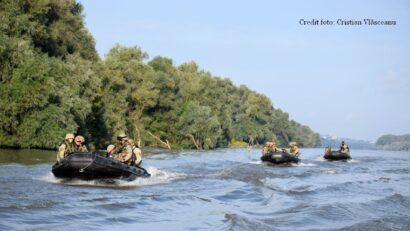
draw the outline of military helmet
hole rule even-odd
[[[66,133],[65,140],[71,139],[74,139],[74,134],[70,133],[68,133],[67,135]]]
[[[127,141],[130,145],[134,145],[135,143],[133,139],[127,139]]]
[[[82,144],[85,140],[85,138],[83,136],[79,135],[75,137],[75,141],[80,141]]]
[[[116,146],[111,144],[107,146],[107,152],[110,153],[114,150],[115,147]]]
[[[127,138],[127,137],[128,136],[123,133],[121,133],[121,134],[117,136],[117,140],[121,140]]]

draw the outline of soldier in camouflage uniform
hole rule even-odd
[[[329,145],[328,145],[325,150],[325,154],[331,154],[332,152],[332,147]]]
[[[74,134],[68,133],[70,134],[66,134],[64,142],[59,146],[57,156],[57,161],[59,162],[70,154],[75,151],[74,145],[73,142],[74,138]]]
[[[128,142],[131,147],[132,151],[132,155],[130,159],[128,159],[127,164],[131,165],[140,166],[142,162],[142,152],[140,148],[135,144],[134,140],[130,139],[129,138]]]
[[[128,141],[127,136],[124,134],[119,134],[121,135],[117,136],[118,144],[112,152],[114,159],[115,159],[121,162],[128,162],[130,158],[131,160],[132,154],[132,149],[130,145],[129,145],[127,141]]]
[[[297,143],[295,142],[290,142],[289,145],[289,149],[290,147],[289,152],[290,154],[296,157],[299,157],[300,155],[299,150],[297,146]]]
[[[272,142],[266,142],[266,143],[262,151],[263,156],[264,155],[274,152],[279,152],[280,150],[276,147],[276,143]]]
[[[75,137],[74,142],[74,146],[75,152],[88,152],[87,148],[83,143],[85,142],[85,138],[82,136],[79,135]]]
[[[342,153],[348,154],[350,152],[349,148],[345,143],[343,140],[340,146],[339,151]]]

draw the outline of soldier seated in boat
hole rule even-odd
[[[128,139],[128,142],[131,147],[132,153],[131,151],[132,155],[130,159],[126,160],[127,165],[128,164],[134,166],[140,166],[142,162],[142,152],[140,148],[138,146],[134,141],[133,139]]]
[[[329,144],[325,149],[325,154],[331,154],[332,152],[332,148]]]
[[[88,152],[88,150],[86,146],[84,144],[85,140],[86,139],[82,136],[79,135],[75,137],[74,142],[74,148],[75,152]]]
[[[290,142],[289,145],[289,154],[290,154],[296,157],[299,157],[300,153],[299,152],[299,148],[298,150],[297,143],[295,142]]]
[[[117,138],[118,144],[112,152],[114,159],[115,159],[121,162],[124,162],[131,158],[132,154],[132,150],[130,145],[128,144],[128,140],[126,135],[124,134],[120,134]]]
[[[266,142],[265,145],[262,150],[262,155],[265,155],[271,152],[273,152],[272,146],[272,142]]]
[[[75,151],[73,142],[74,138],[74,134],[69,133],[67,134],[66,134],[64,142],[59,146],[57,156],[57,161],[59,162],[70,154]]]
[[[339,150],[341,153],[345,153],[346,154],[350,152],[348,151],[350,151],[348,146],[346,145],[344,141],[343,140],[340,146]]]
[[[279,152],[280,150],[276,147],[276,143],[272,142],[266,142],[264,147],[262,151],[263,156],[264,155],[274,152]]]
[[[106,157],[112,158],[113,156],[113,152],[115,149],[115,145],[111,144],[107,146],[107,152]]]

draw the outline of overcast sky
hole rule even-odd
[[[127,46],[139,46],[152,58],[158,55],[169,57],[178,65],[185,62],[194,61],[202,68],[217,76],[230,78],[236,85],[245,84],[250,88],[270,97],[274,106],[289,112],[291,118],[310,127],[318,133],[374,141],[380,136],[387,133],[398,134],[410,133],[410,1],[327,1],[244,1],[238,0],[218,1],[214,0],[200,1],[183,0],[171,1],[136,1],[80,0],[84,7],[86,25],[96,40],[96,47],[102,58],[116,43]],[[396,20],[396,26],[372,26],[364,25],[363,19],[386,20]],[[313,19],[334,20],[334,25],[300,25],[301,18],[309,22]],[[336,23],[337,19],[361,21],[361,26],[341,26]]]

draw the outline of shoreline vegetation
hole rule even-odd
[[[410,134],[400,135],[395,135],[387,134],[389,135],[384,135],[379,138],[376,143],[376,147],[379,149],[385,150],[404,151],[409,151],[410,149]]]
[[[151,59],[138,47],[126,47],[116,44],[102,60],[97,53],[94,39],[84,25],[83,6],[74,0],[60,1],[51,1],[3,0],[0,9],[0,91],[3,95],[0,99],[0,148],[25,148],[55,149],[63,140],[66,133],[75,133],[83,135],[90,150],[103,149],[110,143],[114,143],[117,133],[124,132],[145,146],[179,149],[209,149],[240,146],[251,144],[262,144],[268,141],[275,141],[281,146],[286,146],[289,141],[296,141],[300,147],[315,147],[320,145],[320,136],[308,127],[289,119],[288,113],[274,107],[270,99],[264,95],[251,90],[244,85],[235,86],[230,79],[213,76],[210,72],[200,69],[195,62],[189,62],[176,66],[170,58],[158,56]]]

